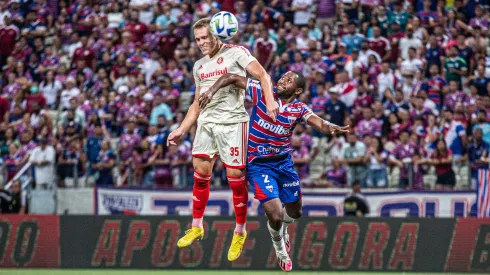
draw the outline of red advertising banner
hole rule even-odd
[[[59,216],[27,216],[2,214],[0,217],[0,268],[13,267],[40,268],[55,268],[60,266],[60,247]]]

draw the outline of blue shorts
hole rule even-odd
[[[254,193],[254,197],[262,204],[272,199],[279,198],[282,203],[292,203],[301,199],[301,193],[299,177],[294,169],[294,165],[291,157],[289,154],[283,158],[268,160],[263,160],[257,161],[247,164],[247,176]]]

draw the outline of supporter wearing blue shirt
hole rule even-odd
[[[94,128],[95,136],[92,136],[87,139],[86,144],[84,150],[87,156],[87,157],[89,164],[94,163],[96,162],[99,155],[99,153],[101,149],[101,145],[104,138],[103,133],[102,126],[100,123],[96,123]],[[89,175],[92,175],[94,171],[91,169],[89,169]]]
[[[473,133],[473,143],[469,144],[467,150],[469,161],[471,165],[471,173],[473,182],[476,183],[478,173],[478,169],[484,169],[488,168],[488,163],[481,161],[481,159],[488,156],[489,147],[490,147],[489,143],[485,142],[483,139],[483,132],[481,128],[474,128]]]
[[[351,54],[354,49],[358,50],[359,52],[361,49],[361,45],[362,43],[365,39],[364,35],[357,33],[356,32],[356,25],[354,22],[350,22],[348,28],[349,34],[347,34],[342,37],[342,41],[346,46],[346,50],[347,54]]]
[[[487,88],[489,83],[490,83],[490,78],[486,77],[485,76],[485,66],[482,65],[478,65],[477,70],[477,76],[472,76],[468,79],[469,85],[474,85],[477,90],[478,95],[481,96],[488,96],[488,92]]]
[[[110,142],[106,140],[101,143],[101,149],[97,158],[96,163],[92,165],[92,168],[98,170],[98,176],[96,180],[96,186],[113,186],[114,184],[112,173],[112,170],[115,164],[115,156],[110,147]]]
[[[487,121],[487,114],[485,110],[479,110],[477,114],[477,123],[473,125],[473,126],[472,130],[475,131],[475,129],[482,129],[483,139],[486,143],[490,144],[490,123],[488,122]]]
[[[339,100],[339,95],[340,97],[339,91],[334,87],[333,87],[329,89],[330,99],[326,104],[325,107],[325,111],[328,116],[328,120],[332,123],[340,126],[344,126],[344,121],[347,114],[347,106],[343,102]]]

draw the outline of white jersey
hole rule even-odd
[[[227,73],[237,74],[246,77],[246,66],[256,60],[247,49],[242,46],[228,44],[224,44],[217,54],[210,59],[208,55],[194,63],[193,72],[196,86],[200,88],[201,93],[206,91],[223,75]],[[245,90],[231,85],[217,91],[210,103],[200,112],[198,122],[209,122],[225,124],[245,122],[249,121],[249,116],[244,106],[244,102]]]

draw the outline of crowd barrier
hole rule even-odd
[[[177,240],[189,226],[189,218],[174,216],[156,217],[152,216],[17,216],[1,215],[0,220],[0,268],[114,268],[145,269],[216,269],[279,270],[264,218],[251,217],[247,223],[248,236],[242,255],[233,263],[228,262],[226,256],[234,227],[234,220],[229,217],[207,217],[204,224],[206,234],[203,240],[193,243],[189,248],[178,249],[176,245]],[[490,268],[490,219],[462,218],[341,218],[337,217],[319,218],[305,217],[289,227],[292,249],[291,253],[295,270],[330,271],[394,271],[417,272],[488,272]]]
[[[365,192],[364,194],[371,208],[370,216],[377,217],[399,216],[404,217],[463,217],[476,215],[476,195],[474,191],[455,191],[445,192],[427,191],[421,192],[399,191]],[[191,215],[192,191],[150,190],[114,188],[96,188],[95,193],[95,213],[101,215],[132,213],[142,215]],[[303,206],[303,212],[305,216],[343,216],[343,200],[350,190],[343,189],[337,190],[311,190],[304,190],[302,194]],[[233,215],[233,203],[231,190],[215,190],[211,192],[205,214],[221,216]],[[263,216],[264,213],[257,200],[253,199],[253,194],[249,193],[248,216]],[[64,200],[72,202],[74,200]]]

